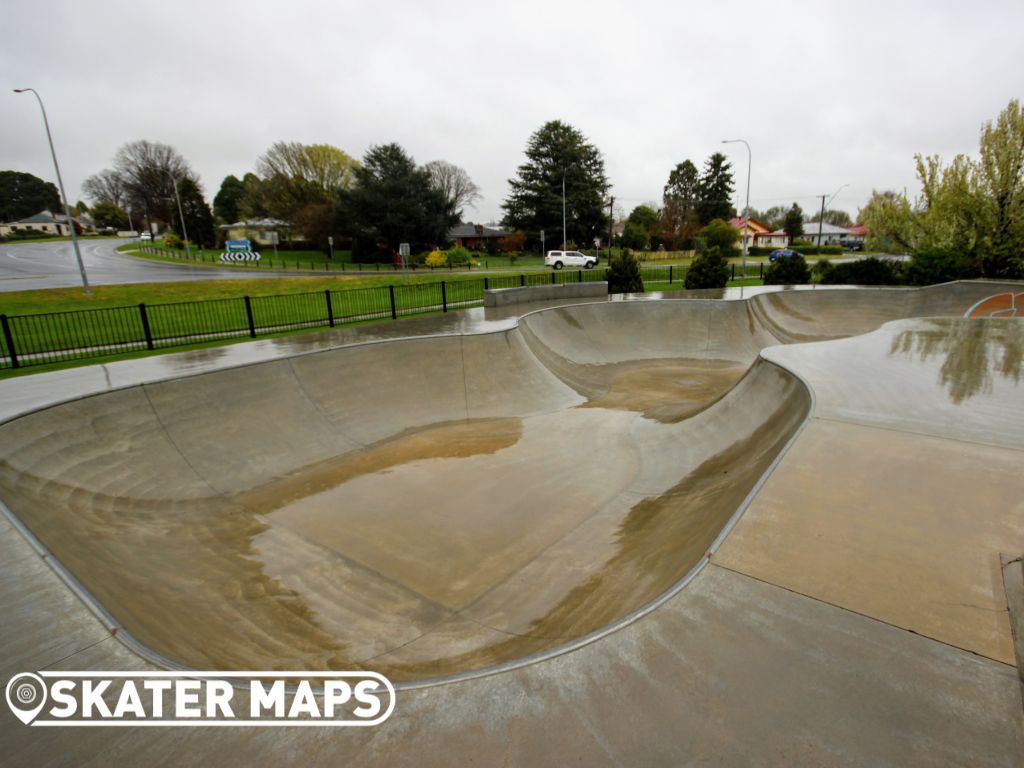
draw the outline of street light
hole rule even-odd
[[[566,216],[566,195],[565,186],[566,170],[563,168],[562,187],[562,197],[563,219],[563,251],[565,251],[567,247]]]
[[[748,252],[748,236],[750,180],[752,160],[752,153],[749,145],[744,139],[736,139],[732,140],[723,140],[722,144],[735,143],[743,143],[746,147],[748,151],[748,171],[745,212],[744,220],[743,239],[742,270],[744,279],[746,276],[746,260]]]
[[[43,115],[45,127],[62,199],[76,257],[82,281],[85,294],[90,295],[91,291],[82,257],[80,251],[75,230],[75,225],[70,210],[62,179],[45,108],[39,94],[32,88],[13,89],[15,93],[31,92],[36,97]]]
[[[178,190],[177,181],[173,174],[170,173],[170,171],[166,171],[169,177],[171,178],[177,204],[179,211],[179,215],[182,227],[186,250],[187,259],[191,260],[191,257],[187,230],[184,219],[182,206]]]

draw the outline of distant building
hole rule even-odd
[[[493,228],[478,224],[469,223],[458,225],[449,230],[447,236],[449,240],[453,240],[456,246],[474,250],[484,248],[487,243],[510,235],[511,233],[502,229]]]
[[[801,239],[808,240],[814,245],[818,246],[823,245],[836,245],[840,244],[840,240],[847,240],[850,236],[850,230],[846,228],[826,223],[813,222],[805,221],[803,225],[804,230],[804,234]],[[820,243],[819,240],[819,226],[820,228]]]
[[[19,231],[26,232],[35,232],[47,235],[60,236],[70,236],[70,230],[67,216],[63,214],[55,214],[45,209],[37,214],[18,221],[0,224],[0,236],[7,236]],[[82,231],[81,223],[77,223],[77,233]]]
[[[275,242],[298,240],[304,240],[302,234],[294,231],[290,223],[282,220],[265,218],[256,220],[246,220],[219,226],[226,240],[239,240],[246,239],[259,246],[273,246]]]
[[[781,248],[786,246],[789,241],[784,233],[780,234],[771,231],[767,225],[751,217],[748,221],[746,243],[743,234],[745,218],[741,217],[734,217],[728,222],[740,233],[741,247],[747,244],[756,247]]]
[[[857,223],[848,229],[849,233],[849,240],[857,241],[863,243],[866,237],[869,233],[866,225]]]

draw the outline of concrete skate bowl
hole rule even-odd
[[[864,333],[893,318],[934,314],[960,315],[989,289],[960,284],[921,291],[810,291],[760,295],[749,301],[602,302],[540,311],[524,317],[516,329],[476,335],[427,337],[340,348],[104,393],[27,414],[0,426],[0,497],[27,529],[108,614],[120,632],[174,665],[203,669],[373,669],[401,682],[479,671],[562,649],[629,617],[671,590],[694,568],[803,423],[812,405],[809,392],[793,375],[757,356],[766,345]]]

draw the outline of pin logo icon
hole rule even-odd
[[[26,725],[30,723],[42,709],[47,699],[47,688],[41,677],[31,673],[22,673],[10,679],[6,688],[6,697],[8,705],[14,714]]]

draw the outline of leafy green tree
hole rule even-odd
[[[239,212],[242,219],[258,219],[268,217],[269,213],[264,194],[264,185],[262,181],[255,173],[249,172],[243,178],[244,193],[239,203]]]
[[[660,235],[670,249],[689,249],[693,247],[695,234],[699,228],[699,221],[696,211],[698,196],[699,173],[695,165],[689,160],[685,160],[673,169],[663,190],[663,203],[661,215]]]
[[[356,162],[341,149],[325,144],[304,145],[297,142],[276,142],[257,160],[256,171],[261,179],[260,194],[262,205],[270,217],[291,221],[304,209],[332,203],[337,193],[351,187],[355,179]]]
[[[181,202],[181,212],[184,217],[190,241],[199,244],[204,247],[215,247],[216,242],[212,212],[203,197],[201,189],[193,179],[186,177],[178,183],[178,192]],[[176,232],[180,225],[177,217],[173,223],[172,227]]]
[[[730,224],[720,219],[714,219],[705,226],[700,232],[704,239],[707,247],[718,248],[722,255],[728,258],[734,256],[738,253],[737,244],[740,238],[740,233]]]
[[[54,212],[62,212],[61,200],[55,185],[28,173],[9,171],[0,171],[0,222],[13,222],[47,210]]]
[[[765,270],[763,280],[765,285],[803,285],[811,282],[811,272],[804,257],[798,253],[790,257],[778,259]]]
[[[396,142],[384,145],[371,147],[355,172],[355,182],[352,187],[338,191],[336,206],[336,224],[338,229],[351,235],[353,239],[353,256],[358,260],[370,261],[383,259],[382,251],[397,252],[400,243],[409,242],[413,251],[427,251],[444,242],[448,231],[458,220],[451,201],[433,185],[429,172],[416,166],[414,160]]]
[[[233,175],[228,175],[222,182],[221,186],[213,201],[213,211],[217,218],[226,223],[234,223],[240,220],[241,204],[246,191],[245,183]]]
[[[610,262],[607,276],[610,294],[637,293],[642,293],[644,289],[639,262],[630,249],[624,247],[618,255],[613,255]]]
[[[784,231],[789,237],[791,243],[798,238],[802,237],[804,233],[804,215],[802,210],[798,204],[794,202],[787,212],[784,220],[783,227]]]
[[[890,190],[879,192],[875,189],[864,208],[858,212],[858,218],[868,229],[869,234],[866,240],[866,247],[870,250],[885,252],[908,252],[914,250],[914,214],[907,197]]]
[[[986,277],[1024,278],[1024,112],[1019,101],[1013,99],[994,122],[990,121],[983,126],[980,141],[980,163],[978,167],[978,185],[987,203],[991,248],[982,258],[982,266]]]
[[[95,204],[91,210],[93,221],[96,227],[102,229],[112,228],[119,230],[124,230],[128,228],[128,218],[126,212],[108,200],[101,200]]]
[[[607,224],[604,201],[610,187],[605,174],[604,162],[599,150],[589,142],[579,130],[559,121],[549,121],[530,137],[525,153],[527,159],[517,170],[517,176],[509,181],[510,193],[502,205],[505,212],[503,223],[507,228],[525,232],[530,243],[539,243],[539,231],[545,229],[547,244],[554,244],[566,239],[586,243],[604,234]],[[562,233],[563,179],[565,183],[566,233]]]
[[[823,222],[836,226],[847,228],[852,226],[854,222],[850,216],[846,211],[831,209],[827,209],[824,214]],[[809,220],[809,222],[816,223],[823,218],[819,209]]]
[[[684,285],[686,289],[724,288],[727,284],[729,277],[729,266],[719,247],[713,246],[706,249],[693,260],[686,274]]]
[[[907,266],[905,276],[908,283],[912,285],[926,285],[980,277],[980,269],[967,255],[960,251],[938,248],[916,250]]]
[[[731,165],[724,154],[716,152],[709,157],[697,185],[697,198],[696,210],[701,223],[707,223],[714,219],[728,220],[736,213],[731,203],[734,187]]]
[[[83,213],[88,213],[90,210],[89,206],[83,201],[79,200],[74,207],[78,212],[79,215]]]
[[[649,237],[648,231],[644,227],[637,223],[632,221],[627,221],[623,228],[623,232],[619,240],[619,244],[624,248],[638,250],[643,250],[648,247]]]
[[[631,222],[640,226],[645,230],[649,232],[655,227],[658,222],[658,212],[651,207],[646,205],[638,205],[633,210],[628,217],[627,221]]]

